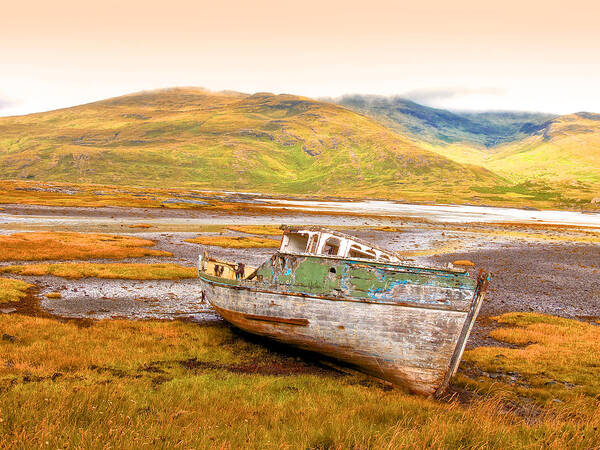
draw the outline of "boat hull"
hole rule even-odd
[[[480,306],[483,294],[478,286],[469,309],[458,311],[419,306],[339,299],[288,292],[256,289],[243,283],[234,284],[221,282],[213,277],[200,274],[200,280],[206,298],[223,318],[233,325],[247,332],[267,337],[303,349],[317,352],[351,364],[374,376],[405,387],[413,392],[429,396],[443,391],[457,367],[469,333]]]

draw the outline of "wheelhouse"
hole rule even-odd
[[[313,227],[296,228],[284,227],[284,234],[281,242],[280,251],[282,253],[304,255],[313,255],[357,259],[362,259],[396,263],[401,261],[398,255],[357,238],[340,232]]]

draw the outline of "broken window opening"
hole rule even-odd
[[[340,240],[336,238],[332,237],[330,237],[326,242],[323,248],[322,254],[327,255],[337,256],[340,248]]]
[[[320,235],[314,234],[310,236],[307,246],[306,252],[312,254],[316,253],[319,236]]]
[[[283,250],[284,251],[294,253],[303,253],[306,251],[308,240],[308,235],[304,234],[295,233],[291,233],[287,235],[287,242]]]
[[[355,245],[351,245],[349,253],[349,257],[356,258],[371,259],[375,259],[376,257],[375,253],[371,250],[363,250],[359,247]]]

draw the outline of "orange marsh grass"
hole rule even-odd
[[[133,224],[128,226],[128,228],[137,229],[147,229],[152,228],[152,225],[150,224],[143,223],[141,224]]]
[[[279,240],[249,236],[201,236],[191,239],[186,239],[186,242],[205,245],[216,246],[227,248],[278,248],[280,244]]]
[[[31,232],[29,233],[17,233],[9,235],[0,235],[0,260],[4,261],[21,260],[27,261],[36,260],[58,260],[102,258],[119,259],[131,257],[156,256],[172,256],[169,252],[144,248],[155,245],[153,241],[127,236],[91,233],[59,232]]]
[[[15,337],[15,341],[0,341],[0,447],[20,446],[25,441],[32,447],[87,447],[145,448],[170,446],[185,448],[349,448],[499,448],[587,448],[600,445],[600,438],[593,428],[600,426],[600,415],[588,406],[579,402],[549,408],[547,413],[530,422],[507,410],[502,395],[494,394],[465,406],[455,402],[446,403],[409,395],[397,389],[389,391],[356,375],[343,375],[323,370],[312,373],[281,375],[242,373],[234,368],[267,365],[291,366],[300,364],[296,358],[273,352],[265,346],[252,343],[223,326],[200,326],[185,322],[117,321],[98,321],[87,327],[41,318],[11,315],[2,323],[5,332]]]
[[[464,361],[467,365],[473,365],[488,374],[497,374],[493,379],[485,375],[473,381],[460,376],[460,381],[468,386],[490,391],[501,390],[510,392],[514,399],[525,397],[530,398],[541,404],[545,404],[560,401],[569,403],[582,398],[587,399],[599,408],[600,388],[600,326],[580,321],[533,313],[511,313],[491,318],[504,326],[493,330],[489,335],[499,341],[520,347],[514,348],[487,346],[478,348],[465,352]]]
[[[26,296],[26,290],[34,286],[33,285],[20,280],[4,278],[0,278],[0,304],[18,301]]]
[[[61,263],[59,264],[38,264],[20,265],[0,266],[0,273],[8,273],[23,276],[39,276],[50,275],[59,277],[75,279],[91,277],[95,278],[149,280],[156,279],[174,279],[193,278],[197,276],[195,267],[188,267],[170,263],[158,264],[116,263],[107,264],[99,263]]]
[[[228,226],[227,229],[234,231],[250,234],[259,235],[264,235],[281,236],[284,232],[278,226],[272,225],[235,225],[233,226]]]

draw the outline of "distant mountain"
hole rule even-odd
[[[441,191],[448,198],[469,197],[470,186],[477,184],[494,185],[501,182],[500,177],[483,168],[457,162],[421,147],[413,140],[371,119],[341,106],[297,96],[262,93],[251,95],[233,92],[215,93],[195,88],[178,88],[138,93],[80,106],[31,115],[0,118],[0,172],[3,178],[130,185],[167,186],[349,196],[436,199]]]
[[[590,204],[591,198],[600,197],[600,114],[580,113],[559,117],[546,114],[502,112],[460,113],[426,107],[404,99],[357,96],[345,97],[337,104],[298,96],[263,93],[212,92],[196,88],[177,88],[137,93],[70,108],[23,116],[0,118],[0,178],[5,179],[191,188],[269,192],[274,193],[401,199],[418,201],[465,202],[508,205],[567,206]]]
[[[567,197],[582,204],[589,203],[591,199],[600,197],[600,114],[585,112],[562,116],[540,113],[516,112],[456,112],[427,107],[402,98],[354,95],[330,100],[378,121],[393,130],[413,140],[417,146],[431,150],[460,164],[474,164],[487,169],[515,185],[507,187],[472,187],[477,192],[489,194],[486,198],[505,201],[520,199],[530,201],[553,198],[558,203],[564,202]]]
[[[555,115],[540,113],[514,112],[455,112],[424,106],[400,97],[385,97],[361,95],[348,95],[331,101],[375,119],[392,129],[420,141],[435,145],[446,145],[460,143],[474,146],[491,147],[522,139],[544,127],[547,122],[555,118]]]
[[[600,184],[600,114],[581,112],[574,114],[561,116],[547,122],[541,127],[535,130],[526,138],[497,148],[495,153],[485,161],[485,166],[497,172],[505,174],[515,180],[531,179],[582,184]]]

